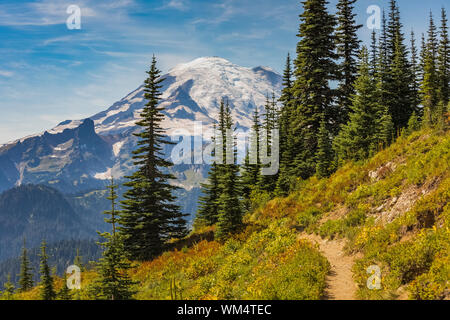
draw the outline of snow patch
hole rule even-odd
[[[125,140],[117,142],[113,146],[113,152],[116,157],[119,155],[120,151],[123,146],[125,142]]]
[[[94,176],[95,179],[102,180],[107,180],[111,178],[112,174],[112,168],[108,168],[106,172],[100,173],[96,173]]]

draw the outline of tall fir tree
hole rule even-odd
[[[294,154],[291,145],[293,139],[291,136],[290,126],[292,119],[293,98],[292,93],[292,84],[293,86],[291,59],[288,53],[286,60],[286,64],[283,76],[283,87],[280,99],[281,105],[279,127],[279,132],[280,140],[279,149],[280,165],[279,174],[276,186],[276,194],[282,196],[287,194],[290,188],[291,175],[289,171],[293,162],[293,158]]]
[[[83,258],[80,254],[80,251],[78,247],[76,250],[76,254],[74,260],[74,265],[78,266],[82,272],[83,270],[84,272],[84,267]]]
[[[430,52],[434,61],[437,61],[438,47],[437,29],[435,24],[433,15],[431,11],[430,10],[429,17],[429,26],[427,36],[428,34],[428,43],[427,45]]]
[[[376,83],[378,91],[378,103],[383,106],[389,111],[389,91],[390,69],[389,61],[388,56],[388,32],[387,21],[385,12],[383,9],[382,16],[382,28],[379,43],[377,65],[377,72],[375,76]]]
[[[58,292],[57,295],[57,299],[60,300],[72,300],[72,296],[71,291],[67,285],[67,275],[65,272],[64,274],[62,286]]]
[[[15,291],[15,287],[11,280],[11,274],[8,274],[6,283],[4,283],[4,291],[1,297],[7,300],[11,300],[13,297]]]
[[[421,48],[420,52],[419,75],[420,84],[422,84],[424,79],[424,73],[426,60],[427,50],[425,34],[423,33],[422,32],[421,39]]]
[[[224,155],[224,164],[222,165],[220,185],[221,191],[219,199],[219,210],[215,236],[218,240],[223,241],[230,235],[236,232],[242,224],[242,210],[240,200],[241,192],[239,174],[239,167],[236,163],[236,157],[237,151],[235,138],[232,132],[233,126],[230,109],[228,103],[226,108],[220,112],[219,119],[221,126],[221,132]]]
[[[334,156],[333,152],[331,139],[330,134],[327,128],[326,121],[325,119],[322,119],[321,124],[319,131],[318,144],[318,151],[317,156],[318,158],[316,172],[317,170],[317,176],[320,178],[328,177],[332,172],[333,170],[333,160]]]
[[[420,112],[421,108],[419,107],[420,103],[420,96],[419,92],[420,88],[420,73],[419,69],[418,53],[415,40],[415,36],[414,31],[411,31],[411,64],[410,62],[412,79],[411,84],[411,95],[412,99],[411,101],[413,108],[413,112],[416,117]]]
[[[261,154],[262,164],[263,167],[267,167],[271,165],[264,163],[263,158],[271,159],[272,153],[271,155],[273,144],[273,130],[278,129],[277,112],[277,107],[274,93],[272,96],[272,101],[267,94],[266,101],[264,119],[262,127],[262,137],[261,142],[263,150],[263,154]],[[271,175],[267,175],[259,174],[259,188],[268,192],[272,192],[275,190],[278,177],[278,174]]]
[[[389,68],[389,72],[385,89],[386,99],[386,104],[389,109],[396,132],[407,126],[407,123],[411,115],[414,110],[411,86],[413,79],[410,66],[408,59],[408,50],[404,43],[404,35],[402,32],[402,24],[400,20],[400,13],[396,0],[390,0],[390,7],[389,20],[387,28],[387,64]]]
[[[436,29],[432,14],[430,13],[428,36],[424,51],[422,54],[423,64],[423,74],[421,86],[421,91],[422,103],[424,110],[424,121],[425,125],[432,123],[432,117],[436,110],[436,108],[439,102],[439,93],[437,69],[437,46]]]
[[[111,232],[98,233],[106,241],[99,243],[104,249],[102,256],[97,266],[99,278],[94,285],[97,297],[110,300],[130,300],[136,291],[132,288],[136,283],[132,281],[129,275],[129,271],[132,267],[128,260],[121,237],[116,231],[117,218],[116,203],[118,196],[116,191],[118,187],[114,182],[112,177],[111,182],[108,186],[108,195],[107,199],[111,201],[111,210],[103,212],[106,215],[105,222],[111,225]]]
[[[21,262],[19,278],[19,292],[25,292],[33,288],[33,277],[32,270],[28,256],[28,252],[26,246],[25,241],[24,239],[24,243],[22,251]]]
[[[54,287],[54,280],[51,274],[50,268],[48,264],[48,256],[46,252],[47,245],[44,240],[41,245],[40,264],[40,268],[41,280],[40,284],[41,288],[40,291],[40,295],[42,300],[54,300],[56,297],[56,293]]]
[[[377,77],[378,63],[378,54],[379,54],[377,42],[377,35],[375,30],[373,30],[371,36],[370,58],[370,72],[371,76],[375,78]]]
[[[242,176],[241,180],[242,182],[242,190],[244,201],[244,205],[246,210],[250,210],[251,195],[253,191],[257,189],[260,178],[261,172],[260,149],[260,131],[261,127],[259,114],[258,107],[256,107],[254,112],[253,119],[253,124],[251,130],[250,138],[248,144],[246,156],[244,162]]]
[[[294,74],[295,78],[292,91],[293,101],[292,119],[290,128],[291,132],[291,147],[295,154],[291,168],[291,174],[305,179],[313,175],[316,170],[319,131],[322,118],[326,118],[327,122],[336,125],[332,128],[337,131],[339,120],[339,113],[334,103],[336,94],[335,90],[330,87],[330,81],[337,79],[338,69],[335,60],[337,56],[335,52],[335,40],[334,29],[336,22],[334,16],[327,12],[327,0],[307,0],[303,2],[304,9],[300,17],[301,22],[298,35],[300,39],[297,45],[297,56],[294,62],[295,68]]]
[[[441,8],[441,13],[440,42],[438,52],[438,75],[439,97],[441,102],[443,106],[447,106],[449,102],[450,88],[449,89],[450,79],[450,47],[448,31],[448,27],[447,25],[448,21],[445,9]]]
[[[348,159],[355,160],[363,160],[376,151],[380,142],[380,133],[389,128],[385,118],[387,109],[380,106],[379,101],[379,94],[376,83],[370,75],[370,68],[367,48],[363,47],[361,51],[360,57],[358,77],[355,83],[356,94],[352,98],[352,112],[350,115],[350,121],[342,129],[335,141],[335,147],[341,162]]]
[[[202,196],[199,197],[199,207],[194,223],[195,228],[206,226],[210,226],[216,224],[218,219],[219,204],[218,202],[220,194],[220,167],[215,159],[216,153],[215,151],[217,146],[216,139],[216,126],[214,124],[212,141],[213,147],[211,154],[213,162],[209,171],[208,176],[208,182],[201,184]]]
[[[357,32],[363,25],[357,25],[355,20],[354,5],[357,0],[339,0],[337,4],[337,11],[336,15],[338,24],[336,30],[336,42],[338,57],[341,61],[339,65],[339,85],[338,104],[340,108],[340,124],[345,124],[348,120],[348,114],[350,110],[351,98],[354,93],[354,83],[356,78],[357,68],[357,60],[359,52],[360,42]]]
[[[164,159],[164,146],[172,143],[165,139],[161,123],[164,118],[163,107],[159,106],[163,78],[160,77],[161,72],[156,68],[156,59],[153,55],[152,63],[144,87],[144,97],[147,102],[141,114],[142,119],[136,123],[143,130],[133,135],[139,138],[138,147],[133,153],[134,165],[138,168],[132,175],[127,177],[128,181],[124,185],[129,188],[125,193],[120,216],[120,229],[126,250],[132,259],[141,260],[149,260],[162,253],[167,246],[167,242],[172,238],[183,238],[186,234],[186,221],[178,206],[174,203],[176,199],[173,192],[178,188],[168,183],[169,179],[174,179],[173,175],[162,171],[167,169],[173,164]]]

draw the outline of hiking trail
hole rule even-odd
[[[345,254],[344,250],[345,241],[344,239],[326,240],[317,235],[303,233],[299,235],[299,239],[305,239],[309,240],[313,243],[317,243],[321,252],[328,260],[331,266],[331,270],[327,277],[327,287],[325,291],[325,299],[330,300],[356,300],[355,295],[357,290],[357,286],[352,277],[352,268],[357,256],[350,256]]]

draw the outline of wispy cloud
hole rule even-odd
[[[188,10],[189,8],[188,4],[187,4],[186,0],[170,0],[165,7],[177,10],[184,11]]]
[[[41,1],[23,3],[19,4],[15,3],[0,4],[0,25],[5,26],[43,26],[65,24],[68,17],[66,9],[75,2],[71,0],[39,0]],[[122,9],[131,7],[135,4],[134,0],[79,0],[74,3],[81,8],[82,18],[94,18],[102,21],[111,20],[111,13],[124,15]]]
[[[3,77],[9,77],[7,78],[14,76],[14,72],[5,70],[1,70],[0,68],[0,76]]]

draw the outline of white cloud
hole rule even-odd
[[[188,7],[187,3],[183,0],[170,0],[170,1],[167,5],[168,8],[176,9],[177,10],[184,11],[188,9]]]
[[[0,4],[0,25],[9,26],[40,26],[64,24],[69,16],[66,11],[69,6],[74,4],[74,0],[42,0],[34,2],[19,4]],[[126,9],[135,4],[133,0],[98,0],[94,1],[90,0],[76,0],[75,4],[81,8],[81,12],[82,18],[96,18],[99,22],[104,21],[112,21],[112,15],[123,15],[123,9]]]
[[[0,68],[0,76],[5,77],[12,77],[14,74],[14,72],[9,71],[5,70],[1,70]]]

